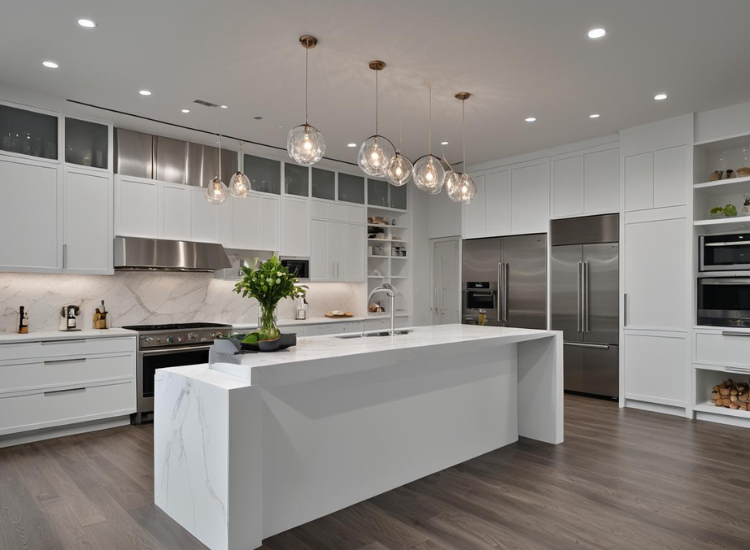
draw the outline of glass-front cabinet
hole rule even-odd
[[[387,182],[368,178],[367,186],[368,192],[367,191],[368,205],[373,206],[389,207],[389,199],[388,194],[390,185]]]
[[[65,162],[82,166],[108,169],[109,132],[109,128],[105,125],[73,118],[65,118]]]
[[[336,199],[336,174],[332,171],[316,168],[312,168],[312,197],[332,201]]]
[[[56,116],[18,108],[0,104],[0,150],[41,158],[53,160],[58,160],[58,117]]]
[[[309,197],[309,168],[307,167],[289,163],[285,163],[284,168],[284,173],[285,193],[288,195],[292,195],[304,197]]]
[[[389,189],[390,193],[389,198],[389,207],[392,208],[406,210],[407,208],[407,185],[400,186],[400,187],[389,185]]]
[[[339,172],[338,177],[338,200],[358,204],[365,204],[365,192],[364,177],[347,174]]]
[[[281,179],[280,175],[281,167],[279,161],[246,154],[244,156],[244,172],[251,182],[251,187],[252,191],[281,195]]]

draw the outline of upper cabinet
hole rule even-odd
[[[688,176],[688,147],[683,145],[625,157],[625,211],[632,211],[685,205],[687,200],[687,191],[689,187]]]
[[[259,192],[280,195],[281,191],[281,163],[278,161],[246,154],[244,157],[244,171],[251,183],[251,190]]]
[[[463,206],[463,227],[462,234],[465,239],[478,238],[487,236],[486,227],[486,213],[485,176],[475,176],[473,178],[477,189],[477,193],[471,203]],[[449,197],[443,197],[437,196],[449,202]]]
[[[549,166],[546,161],[542,163],[511,169],[511,234],[523,234],[547,232],[549,223]]]
[[[32,110],[13,107],[8,105],[0,104],[0,150],[27,156],[58,161],[58,131],[59,117],[55,115]]]
[[[364,177],[342,173],[338,173],[338,200],[340,201],[358,204],[365,204],[365,192]]]
[[[510,175],[510,170],[504,170],[488,174],[483,177],[483,183],[486,206],[486,219],[485,224],[487,235],[505,235],[509,234],[511,230],[510,207],[511,198]]]
[[[332,171],[316,168],[312,168],[311,171],[312,186],[311,191],[311,197],[316,198],[334,201],[336,198],[336,173]]]
[[[300,197],[309,197],[310,177],[310,168],[290,163],[284,163],[284,184],[285,194]]]
[[[110,127],[103,124],[72,118],[65,118],[65,163],[108,170],[109,166],[109,145]]]
[[[620,192],[619,148],[611,148],[605,150],[583,153],[551,159],[552,185],[553,193],[552,216],[556,218],[619,212]]]

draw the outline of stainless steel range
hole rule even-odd
[[[208,363],[209,350],[215,338],[231,333],[232,325],[213,323],[186,323],[182,324],[146,325],[126,326],[122,328],[139,332],[137,355],[137,412],[134,418],[135,424],[140,424],[152,416],[154,408],[154,378],[156,369]]]

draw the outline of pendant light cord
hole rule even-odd
[[[466,158],[465,135],[465,100],[462,100],[462,135],[463,157],[463,169],[464,175],[466,172]]]
[[[308,59],[309,49],[307,46],[305,49],[305,126],[308,126],[308,84]]]
[[[432,156],[432,119],[431,115],[432,107],[432,89],[430,84],[429,89],[429,128],[428,133],[429,145],[428,143],[429,149],[429,155]]]
[[[218,150],[219,152],[218,157],[219,155],[218,162],[218,178],[221,182],[222,168],[222,154],[221,156],[222,148],[222,116],[221,111],[222,107],[220,105],[219,110],[219,146]]]
[[[375,119],[376,117],[375,124],[375,135],[379,135],[378,129],[378,125],[379,111],[378,112],[379,103],[378,98],[379,100],[378,93],[378,76],[379,70],[375,70],[376,80],[376,91],[375,104],[376,102],[375,109]]]

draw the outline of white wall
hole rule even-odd
[[[412,186],[410,190],[409,205],[411,211],[412,225],[412,237],[414,241],[411,250],[413,250],[411,262],[412,266],[412,284],[413,300],[412,325],[419,326],[431,324],[430,305],[430,278],[428,224],[428,195],[420,191],[410,183]]]
[[[461,205],[450,200],[446,193],[444,192],[437,195],[428,196],[428,234],[429,238],[440,238],[454,236],[460,236],[462,231],[462,209]]]

